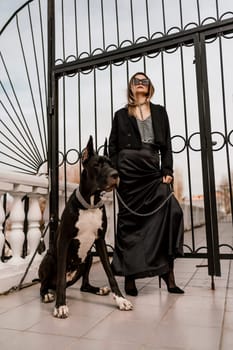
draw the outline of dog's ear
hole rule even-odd
[[[92,136],[90,134],[89,140],[86,147],[83,151],[82,154],[82,163],[84,163],[89,158],[94,155],[93,140]]]
[[[107,142],[107,138],[105,138],[104,149],[104,156],[108,157],[108,149]]]

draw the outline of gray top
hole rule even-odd
[[[150,116],[145,119],[146,120],[141,120],[137,118],[137,123],[141,137],[142,142],[145,143],[154,143],[154,134],[152,124],[152,120],[151,116]]]

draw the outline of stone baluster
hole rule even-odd
[[[22,201],[20,196],[16,196],[14,199],[10,214],[11,230],[9,233],[8,237],[7,237],[11,247],[12,253],[12,257],[9,261],[10,264],[12,264],[16,265],[23,262],[25,260],[21,257],[22,253],[22,249],[24,241],[25,236],[23,230],[24,216],[25,218],[24,209],[24,205]]]
[[[29,209],[27,219],[28,217],[28,228],[27,237],[29,253],[27,257],[27,259],[31,259],[37,248],[41,237],[40,224],[40,220],[41,222],[42,215],[38,199],[39,198],[33,197],[29,199]]]
[[[1,256],[3,249],[5,241],[5,238],[3,232],[3,223],[5,219],[5,213],[3,207],[1,199],[0,202],[0,256],[1,258]],[[0,258],[0,260],[0,268],[3,263]]]

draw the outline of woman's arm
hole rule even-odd
[[[169,183],[172,181],[173,177],[173,158],[172,154],[171,141],[170,128],[168,116],[165,108],[163,108],[164,126],[165,130],[164,131],[164,137],[165,137],[164,141],[164,145],[161,149],[161,169],[164,181],[165,182]]]
[[[112,124],[112,126],[109,139],[109,156],[115,168],[116,166],[117,168],[117,163],[118,145],[118,126],[117,115],[115,114]]]

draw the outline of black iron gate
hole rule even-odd
[[[58,151],[58,103],[59,99],[58,86],[58,80],[66,75],[74,74],[114,64],[123,60],[131,60],[155,54],[164,50],[172,52],[172,50],[179,48],[182,54],[182,47],[194,46],[198,102],[201,150],[203,181],[206,236],[208,250],[204,253],[200,253],[193,251],[184,255],[198,257],[202,256],[208,258],[208,271],[211,276],[220,276],[220,257],[218,233],[218,218],[216,198],[216,191],[213,158],[213,146],[215,143],[212,139],[211,118],[210,113],[208,83],[206,52],[206,41],[219,38],[233,32],[233,20],[221,20],[214,24],[204,25],[194,29],[186,30],[176,34],[170,34],[158,39],[150,40],[108,52],[85,58],[75,60],[69,63],[64,63],[55,65],[55,61],[51,60],[50,75],[50,79],[52,88],[50,90],[50,100],[54,101],[54,105],[50,108],[50,134],[54,136],[50,140],[50,144],[51,156],[50,160],[51,182],[53,186],[51,189],[51,217],[56,217],[57,213],[56,203],[58,202]],[[49,24],[53,23],[53,18],[54,14],[52,5],[53,1],[50,1],[49,14]],[[226,150],[231,146],[230,135],[226,133],[224,136]],[[231,176],[229,176],[229,187],[231,202],[231,213],[232,211],[232,189]],[[54,34],[52,26],[51,27],[50,37],[53,38]],[[54,51],[53,42],[51,42],[51,50]],[[233,254],[227,254],[228,258],[232,258]],[[227,158],[229,163],[230,158]],[[230,165],[228,169],[230,172]]]
[[[48,147],[50,210],[51,225],[50,245],[58,222],[59,172],[60,164],[64,167],[64,180],[66,184],[66,168],[78,163],[80,154],[89,134],[93,134],[96,148],[100,148],[102,142],[109,132],[114,112],[124,101],[125,89],[129,76],[137,71],[146,71],[156,86],[156,102],[166,106],[171,124],[174,162],[179,168],[175,175],[176,180],[180,178],[176,195],[184,207],[188,222],[185,243],[185,258],[208,258],[208,271],[211,276],[220,276],[220,259],[233,259],[232,232],[233,210],[233,172],[232,168],[233,150],[233,123],[232,119],[233,107],[233,78],[231,65],[233,48],[233,10],[229,1],[214,1],[211,8],[215,14],[205,15],[205,2],[199,0],[181,1],[148,1],[135,0],[121,1],[117,0],[81,1],[48,0],[47,24],[48,52],[48,87],[46,105],[48,113]],[[42,33],[43,28],[41,0],[30,0],[25,4],[28,8],[32,37],[33,33],[30,3],[38,3]],[[22,46],[20,27],[17,17],[17,28]],[[67,21],[73,24],[73,31],[68,31]],[[73,39],[74,44],[70,50],[69,44]],[[204,217],[197,220],[196,213]],[[219,177],[219,173],[225,176],[222,181]],[[173,19],[179,18],[179,26]],[[6,125],[1,123],[2,128],[7,130]],[[192,16],[195,9],[195,21]]]

